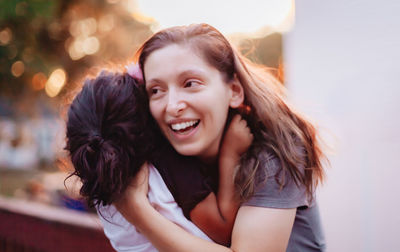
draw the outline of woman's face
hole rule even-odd
[[[235,93],[232,89],[232,83],[227,83],[224,77],[218,70],[211,66],[200,56],[193,51],[189,46],[172,44],[151,53],[146,60],[144,67],[144,73],[146,80],[146,89],[149,95],[150,111],[163,133],[173,146],[180,154],[190,156],[197,156],[206,161],[212,161],[216,159],[228,114],[229,106],[234,107],[236,103],[232,102]]]

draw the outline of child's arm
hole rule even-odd
[[[236,115],[233,119],[228,128],[221,145],[219,160],[219,189],[217,195],[211,193],[193,209],[190,213],[191,220],[212,239],[216,242],[225,245],[229,245],[230,243],[232,230],[236,215],[240,204],[239,199],[235,196],[234,183],[234,174],[236,166],[239,165],[241,154],[247,150],[253,140],[253,136],[250,131],[245,120],[242,120],[241,115]]]

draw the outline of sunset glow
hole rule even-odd
[[[154,26],[154,31],[164,28],[172,26],[203,22],[208,23],[214,26],[225,34],[240,33],[256,33],[261,31],[268,27],[274,30],[282,32],[289,30],[292,24],[294,12],[294,0],[267,0],[263,1],[253,0],[241,1],[237,0],[227,1],[221,1],[205,0],[201,1],[193,0],[183,1],[173,0],[167,1],[145,0],[125,0],[125,5],[131,6],[130,10],[135,17],[141,16],[145,20],[154,20],[157,22]],[[291,18],[291,22],[287,21]]]

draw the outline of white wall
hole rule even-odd
[[[296,22],[292,31],[285,36],[284,48],[289,93],[302,110],[316,119],[326,132],[330,131],[335,137],[329,136],[329,143],[336,142],[336,155],[330,155],[331,165],[327,173],[328,177],[318,196],[328,244],[328,251],[400,251],[400,194],[400,1],[394,0],[383,1],[371,0],[340,0],[332,1],[310,0],[297,0],[296,5]]]

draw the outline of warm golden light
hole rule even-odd
[[[91,55],[97,53],[100,48],[100,42],[96,36],[92,36],[97,30],[98,25],[96,19],[91,17],[81,20],[72,22],[69,28],[70,34],[73,36],[68,40],[66,42],[66,48],[72,60],[78,60],[82,58],[87,55]],[[99,30],[102,31],[110,30],[113,28],[114,24],[113,16],[109,15],[103,17],[99,23]]]
[[[86,37],[90,35],[95,33],[97,29],[97,23],[96,19],[92,18],[89,18],[81,20],[72,22],[70,25],[69,30],[71,35],[75,37],[82,36]]]
[[[121,0],[107,0],[108,3],[113,4],[117,3]]]
[[[107,32],[112,30],[114,27],[114,16],[110,14],[104,16],[102,16],[99,21],[99,26],[98,24],[99,31],[103,32]]]
[[[92,36],[87,38],[83,41],[82,48],[85,54],[90,55],[94,54],[98,51],[100,47],[100,43],[97,37]]]
[[[82,58],[87,55],[91,55],[97,53],[100,48],[100,42],[97,37],[93,36],[89,37],[85,37],[81,36],[82,37],[78,37],[70,43],[69,42],[68,49],[67,49],[70,56],[72,60],[78,60]]]
[[[76,40],[75,40],[69,45],[68,52],[72,60],[78,60],[85,56],[85,52],[83,50],[83,43],[82,39],[77,38]]]
[[[148,16],[147,16],[140,12],[136,11],[132,13],[132,16],[138,21],[142,23],[149,24],[156,22],[155,18]]]
[[[60,68],[55,70],[51,73],[51,74],[45,85],[45,89],[46,93],[49,97],[54,97],[58,95],[62,88],[65,84],[66,80],[66,74],[64,70]]]
[[[38,73],[37,73],[33,76],[31,84],[32,89],[36,91],[43,89],[45,86],[47,79],[46,75],[41,72],[40,72]]]
[[[12,33],[10,29],[8,28],[6,28],[1,31],[0,32],[0,45],[6,45],[11,41],[12,37]]]
[[[23,62],[21,61],[17,61],[12,65],[11,70],[12,75],[16,77],[20,77],[24,72],[25,70],[25,66]]]
[[[204,0],[200,1],[196,0],[188,0],[184,1],[176,0],[163,1],[151,0],[125,0],[124,4],[127,10],[132,12],[134,16],[150,18],[154,18],[159,23],[155,30],[178,25],[185,25],[193,23],[208,23],[214,26],[222,32],[226,34],[239,33],[249,33],[254,34],[266,31],[266,27],[279,32],[287,30],[288,26],[282,27],[282,25],[291,14],[294,4],[294,0],[266,0],[262,1],[256,0],[246,0],[245,2],[237,0],[227,1]]]

